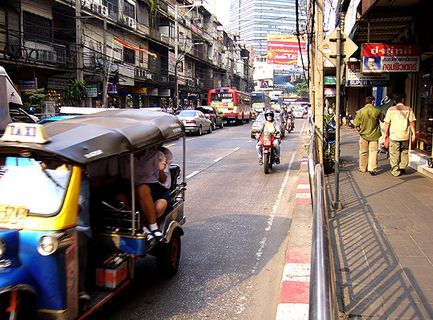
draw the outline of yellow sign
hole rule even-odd
[[[42,144],[46,143],[50,141],[49,137],[45,130],[43,126],[39,124],[19,123],[10,123],[6,128],[4,135],[1,138],[1,140],[11,142],[18,142],[37,143]]]

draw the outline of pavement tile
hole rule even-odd
[[[355,130],[343,128],[341,134],[342,139],[341,152],[340,191],[344,209],[338,212],[331,212],[332,222],[330,226],[333,240],[338,300],[342,302],[341,310],[347,319],[433,319],[432,307],[433,303],[433,196],[433,179],[427,178],[412,170],[408,170],[408,174],[397,178],[391,176],[389,169],[389,161],[380,153],[378,162],[380,174],[374,177],[358,172],[358,136]],[[326,176],[328,196],[332,200],[334,196],[334,174]]]

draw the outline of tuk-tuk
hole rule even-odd
[[[94,312],[127,286],[134,277],[136,260],[150,254],[156,256],[157,268],[166,276],[174,276],[179,266],[182,226],[185,222],[184,211],[185,189],[185,138],[183,125],[175,116],[160,112],[126,109],[98,113],[46,124],[11,123],[0,140],[0,319],[82,319]],[[158,220],[158,225],[164,236],[162,241],[150,250],[140,219],[140,209],[135,198],[134,185],[134,157],[136,153],[180,138],[183,146],[182,171],[179,165],[170,165],[171,185],[169,189],[171,203],[167,211]],[[81,209],[82,187],[88,166],[103,161],[120,158],[129,160],[130,178],[130,208],[116,205],[109,190],[94,190],[89,188],[89,211],[92,243],[94,248],[87,264],[82,268],[80,257],[88,253],[79,247],[79,231],[77,226]],[[90,284],[89,299],[84,305],[79,302],[78,289],[80,274],[79,270],[86,270],[87,279]]]

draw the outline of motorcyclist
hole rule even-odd
[[[287,110],[287,114],[286,125],[289,125],[289,121],[288,120],[290,119],[291,130],[294,130],[295,123],[294,120],[293,108],[292,107],[288,107]]]
[[[257,134],[256,137],[258,141],[256,145],[256,149],[258,153],[259,163],[261,166],[263,163],[263,152],[262,143],[259,138],[265,133],[269,133],[274,136],[273,147],[274,147],[276,156],[275,163],[278,164],[280,163],[280,142],[281,140],[280,135],[280,131],[278,126],[274,120],[274,113],[271,109],[265,111],[265,120],[260,130]]]

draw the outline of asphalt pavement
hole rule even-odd
[[[340,196],[343,206],[342,210],[332,212],[330,218],[330,232],[334,258],[339,309],[344,319],[433,319],[433,180],[409,168],[401,177],[393,177],[390,173],[390,166],[385,154],[379,154],[379,174],[375,176],[358,171],[358,135],[354,129],[343,128],[341,135],[341,149]],[[329,198],[334,200],[335,174],[329,174],[326,179]]]

